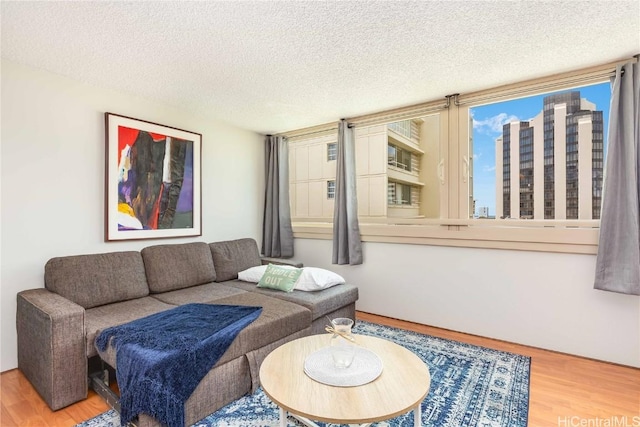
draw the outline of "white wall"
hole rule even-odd
[[[1,125],[1,260],[0,371],[17,367],[15,320],[16,295],[19,291],[43,286],[43,266],[50,257],[65,255],[138,249],[155,244],[221,240],[244,237],[260,238],[264,172],[262,136],[217,121],[123,94],[87,85],[52,74],[2,60]],[[185,239],[144,240],[129,242],[104,242],[104,112],[111,112],[184,129],[202,134],[202,237]]]
[[[595,255],[583,255],[377,243],[363,243],[364,264],[359,266],[339,266],[331,264],[332,241],[326,240],[295,239],[295,259],[309,266],[316,266],[334,270],[359,287],[360,296],[357,306],[359,310],[444,328],[622,364],[640,367],[640,297],[593,290]]]

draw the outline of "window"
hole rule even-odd
[[[414,157],[410,151],[397,147],[389,143],[388,150],[388,165],[404,170],[411,172],[414,162],[413,157]]]
[[[412,205],[412,188],[410,185],[393,182],[388,182],[388,204],[391,206],[397,205],[402,206]]]
[[[387,164],[394,166],[396,166],[397,162],[397,150],[395,146],[390,144],[389,143],[387,151],[388,153]]]
[[[472,143],[471,147],[475,173],[473,187],[469,189],[476,203],[476,217],[481,211],[489,213],[488,218],[497,218],[553,220],[591,220],[601,218],[599,212],[602,183],[605,135],[602,130],[608,128],[607,122],[609,113],[610,89],[608,82],[469,108],[469,112],[473,125]],[[496,156],[502,157],[502,162],[496,162]],[[495,197],[502,192],[503,197]],[[495,144],[500,139],[503,143]]]
[[[331,180],[329,181],[327,181],[327,199],[335,199],[335,181]]]
[[[609,80],[615,65],[606,65],[469,94],[457,95],[410,107],[349,119],[355,128],[357,198],[361,234],[366,241],[390,242],[453,246],[533,250],[593,254],[597,249],[610,100]],[[323,152],[312,144],[336,142],[337,126],[328,125],[319,136],[317,128],[307,138],[309,147],[290,151],[295,156],[290,191],[296,199],[292,215],[294,234],[314,238],[331,238],[331,215],[335,191],[333,165],[315,163],[311,159]],[[327,182],[326,200],[321,188]],[[323,201],[312,198],[310,194],[318,194]]]
[[[328,143],[327,146],[327,161],[332,161],[337,159],[337,144],[335,143]]]

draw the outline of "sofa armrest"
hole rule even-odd
[[[17,294],[17,305],[16,322],[18,341],[18,366],[52,410],[57,410],[87,397],[88,381],[85,331],[84,320],[84,308],[57,294],[43,288],[23,291]]]
[[[292,266],[297,268],[301,268],[303,267],[303,263],[296,263],[296,262],[280,258],[262,257],[261,256],[261,261],[262,265],[266,265],[270,263],[272,264],[279,265],[287,265]]]

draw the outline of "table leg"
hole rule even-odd
[[[421,427],[421,403],[419,403],[414,410],[414,427]]]
[[[280,427],[287,427],[287,417],[286,412],[281,406],[279,409],[279,413]]]
[[[301,422],[305,425],[309,427],[319,427],[319,425],[311,420],[305,417],[300,416],[295,414],[290,414],[291,416]]]

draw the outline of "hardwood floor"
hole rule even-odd
[[[532,358],[531,369],[529,423],[530,427],[618,426],[623,427],[640,427],[640,369],[621,366],[465,334],[365,313],[358,311],[357,318],[363,320],[496,349],[526,355]],[[16,369],[0,374],[0,427],[20,426],[61,427],[72,426],[109,409],[99,396],[90,391],[88,399],[55,412],[51,411],[20,372]]]

